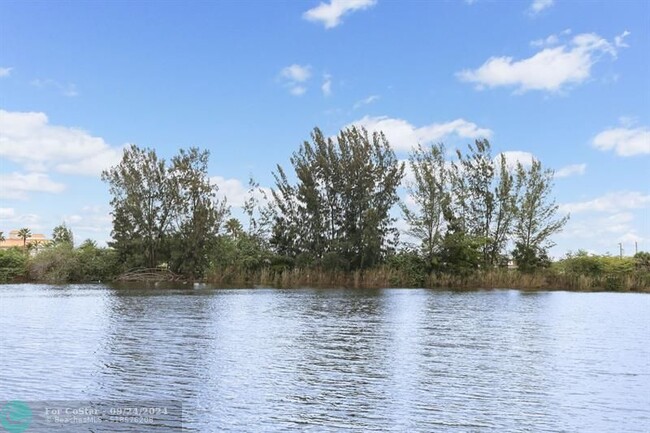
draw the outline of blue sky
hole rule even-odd
[[[508,152],[508,158],[525,162],[534,156],[556,171],[555,194],[563,212],[571,212],[571,220],[552,251],[555,256],[580,248],[599,253],[617,253],[621,241],[626,253],[633,253],[635,240],[641,249],[650,250],[650,24],[649,1],[393,1],[382,0],[250,1],[236,2],[65,2],[3,1],[0,10],[0,231],[26,227],[48,235],[56,225],[66,221],[79,241],[89,237],[103,243],[111,237],[107,187],[98,179],[101,170],[117,162],[123,145],[130,143],[154,148],[168,158],[181,147],[197,146],[211,150],[210,173],[237,212],[250,173],[264,186],[272,187],[272,171],[277,163],[287,167],[289,156],[317,125],[329,135],[352,123],[384,131],[402,160],[412,144],[444,141],[449,148],[461,147],[479,137],[489,138],[496,153]]]

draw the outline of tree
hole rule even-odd
[[[130,266],[139,266],[154,267],[159,264],[165,247],[164,243],[171,230],[172,219],[179,206],[179,199],[175,194],[172,177],[168,175],[168,171],[164,160],[160,160],[153,149],[141,149],[134,144],[125,149],[120,163],[102,173],[102,180],[109,184],[109,190],[112,196],[111,204],[113,208],[113,227],[112,236],[114,241],[111,245],[116,249],[121,259]]]
[[[178,155],[173,157],[170,172],[171,177],[174,181],[170,199],[178,202],[175,209],[170,266],[171,270],[192,277],[201,276],[208,264],[208,252],[214,247],[219,230],[225,216],[228,212],[225,201],[217,199],[217,186],[211,183],[208,174],[209,151],[200,151],[196,148],[191,148],[186,151],[181,149]]]
[[[231,218],[226,221],[224,225],[226,234],[235,239],[239,237],[244,233],[242,225],[240,221],[236,218]]]
[[[331,268],[362,269],[380,263],[393,248],[397,234],[390,211],[398,200],[396,190],[403,176],[404,165],[398,162],[384,135],[379,133],[368,134],[367,130],[351,127],[340,132],[336,139],[326,138],[317,127],[313,130],[311,143],[306,141],[291,158],[297,181],[293,186],[282,168],[278,166],[275,175],[276,188],[272,193],[274,201],[274,224],[271,242],[279,253],[295,257],[299,264],[319,263]]]
[[[448,216],[455,221],[456,231],[464,230],[466,235],[474,238],[471,243],[480,245],[482,265],[490,267],[502,264],[508,239],[511,233],[514,216],[517,190],[514,178],[503,154],[493,159],[490,144],[487,140],[476,140],[474,145],[468,145],[468,152],[465,156],[458,150],[458,162],[452,165],[454,173],[451,177],[453,194],[452,201],[456,203],[448,210]]]
[[[164,159],[160,159],[152,149],[142,149],[132,145],[125,149],[121,163],[102,173],[102,179],[109,184],[113,219],[113,241],[110,245],[115,248],[121,261],[131,267],[136,266],[154,267],[164,263],[169,264],[172,270],[192,277],[200,275],[207,263],[207,253],[215,239],[227,209],[224,202],[216,198],[217,187],[211,183],[207,174],[208,152],[192,148],[180,151],[168,164]]]
[[[554,245],[550,238],[554,234],[560,232],[569,219],[569,215],[557,217],[558,206],[551,196],[553,185],[553,170],[543,170],[541,163],[537,160],[533,160],[531,167],[527,170],[519,163],[517,167],[517,181],[521,186],[521,193],[517,199],[514,229],[514,236],[515,248],[512,254],[521,270],[532,270],[548,263],[547,250]]]
[[[52,238],[52,243],[56,245],[61,244],[65,244],[71,246],[73,246],[74,243],[72,230],[67,227],[64,222],[53,229]]]
[[[420,144],[409,156],[409,166],[412,174],[413,180],[406,183],[409,198],[413,205],[412,209],[403,202],[401,206],[404,218],[409,226],[408,233],[420,241],[420,250],[428,268],[432,267],[442,246],[443,229],[445,225],[444,214],[444,208],[449,199],[449,171],[445,159],[445,149],[443,144],[437,144],[425,149]]]
[[[4,232],[0,231],[0,242],[4,242],[6,240],[4,234]]]
[[[27,239],[31,237],[32,236],[31,231],[29,228],[21,228],[18,232],[18,237],[22,239],[23,239],[23,245],[24,247],[28,246],[26,244]]]

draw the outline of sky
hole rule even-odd
[[[580,249],[595,253],[619,254],[619,242],[627,256],[650,246],[650,1],[531,0],[525,1],[460,0],[420,1],[359,0],[221,1],[4,1],[0,3],[0,232],[24,227],[48,235],[62,221],[73,230],[77,243],[89,237],[102,245],[110,240],[111,222],[108,188],[100,179],[101,171],[119,162],[125,144],[154,148],[159,155],[168,159],[180,149],[195,146],[211,151],[209,174],[238,215],[251,174],[263,187],[272,187],[276,163],[288,168],[290,156],[317,126],[330,136],[351,124],[385,132],[399,159],[406,160],[412,145],[442,142],[452,151],[482,137],[490,140],[494,153],[525,164],[536,158],[555,171],[554,193],[561,213],[572,216],[550,253],[556,257]]]

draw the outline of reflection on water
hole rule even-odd
[[[647,343],[650,320],[650,295],[634,294],[495,291],[461,292],[402,289],[370,290],[305,290],[180,288],[172,289],[132,289],[91,286],[0,285],[0,400],[182,400],[185,409],[185,431],[369,431],[588,432],[607,431],[644,432],[650,430],[650,347]]]

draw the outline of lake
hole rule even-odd
[[[118,288],[102,285],[1,285],[0,290],[0,401],[45,402],[144,402],[175,401],[183,406],[183,432],[323,431],[398,432],[649,432],[650,424],[650,295],[629,293],[524,292],[511,290],[455,291],[408,289],[356,290],[334,289],[216,289],[202,286],[155,289]],[[163,431],[164,418],[157,427],[138,430],[115,424],[109,431]],[[104,431],[78,424],[78,431]],[[45,428],[34,425],[27,432]]]

